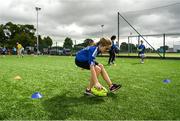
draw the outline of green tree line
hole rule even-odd
[[[17,42],[21,43],[24,47],[31,46],[36,46],[37,41],[37,37],[35,35],[36,30],[34,26],[35,25],[29,25],[27,24],[23,25],[19,24],[15,24],[11,22],[9,22],[4,25],[2,23],[0,26],[0,47],[4,47],[3,46],[8,48],[12,48],[16,46],[16,42]],[[39,34],[39,47],[40,49],[45,48],[52,46],[53,42],[51,38],[48,36],[42,38]]]

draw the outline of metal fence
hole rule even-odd
[[[145,52],[147,57],[167,58],[180,58],[180,33],[168,33],[166,34],[159,34],[147,35],[143,35],[142,34],[143,38],[142,37],[138,35],[122,36],[119,37],[119,41],[120,51],[119,56],[138,56],[138,53],[137,48],[140,43],[141,40],[145,39],[144,44],[146,48],[146,50]]]

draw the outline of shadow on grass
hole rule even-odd
[[[91,106],[98,105],[104,102],[106,102],[105,101],[107,97],[90,97],[86,96],[76,97],[70,96],[66,93],[61,95],[60,95],[49,99],[44,101],[43,104],[45,108],[49,115],[49,119],[52,120],[62,120],[69,119],[69,117],[76,117],[76,119],[87,119],[87,117],[85,116],[89,115],[89,108],[91,108]],[[111,97],[115,96],[113,95],[109,96]]]
[[[8,118],[7,117],[0,114],[0,120],[4,120]]]
[[[104,64],[105,67],[110,67],[112,66],[108,64]]]
[[[132,65],[144,65],[139,62],[135,62],[137,63],[132,63]]]

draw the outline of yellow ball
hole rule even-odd
[[[91,89],[91,92],[96,96],[104,97],[107,96],[108,91],[107,90],[104,86],[103,89],[100,90],[94,87]]]

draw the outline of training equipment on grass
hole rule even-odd
[[[38,92],[34,92],[36,93],[32,94],[31,98],[34,99],[38,99],[44,97]]]
[[[167,84],[171,82],[171,80],[167,79],[163,80],[163,82]]]
[[[108,91],[107,90],[104,86],[103,89],[98,89],[94,87],[91,89],[91,91],[95,96],[99,96],[102,97],[107,96]]]
[[[23,79],[19,76],[14,77],[15,80],[19,80]]]

